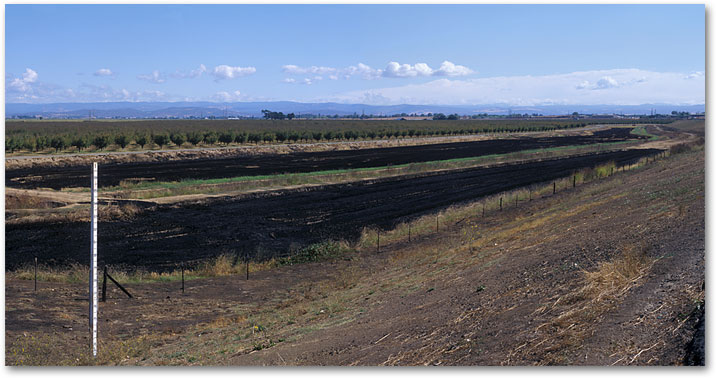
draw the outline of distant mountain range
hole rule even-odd
[[[47,104],[5,103],[6,118],[25,117],[62,118],[88,118],[91,111],[93,118],[167,118],[234,117],[261,117],[263,109],[286,113],[322,115],[368,115],[421,114],[436,113],[470,115],[487,113],[491,115],[522,114],[563,115],[577,112],[584,114],[668,114],[674,111],[696,113],[705,112],[705,105],[680,105],[658,104],[628,105],[555,105],[533,106],[512,106],[504,104],[484,105],[396,105],[382,106],[358,104],[326,103],[306,103],[283,101],[276,102],[243,102],[225,103],[203,102],[108,102],[86,103],[51,103]]]

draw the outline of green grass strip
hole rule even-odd
[[[659,137],[648,132],[645,127],[641,126],[635,128],[629,133],[635,135],[648,137],[650,141],[657,140],[659,139]]]

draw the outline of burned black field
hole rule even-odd
[[[448,143],[412,146],[350,150],[250,156],[216,159],[202,159],[141,163],[106,164],[100,167],[99,186],[104,187],[117,186],[124,180],[177,181],[192,179],[210,179],[247,176],[251,176],[376,167],[443,160],[475,157],[546,148],[584,145],[645,139],[644,136],[631,134],[631,128],[612,128],[595,132],[591,135],[532,138],[496,139],[473,142]],[[27,189],[40,188],[50,188],[54,189],[84,187],[89,184],[89,168],[85,166],[40,167],[6,170],[6,187]]]
[[[99,263],[156,271],[171,270],[181,263],[189,263],[223,254],[230,254],[260,260],[282,255],[301,247],[325,240],[356,240],[364,228],[390,228],[398,223],[454,205],[489,195],[569,176],[575,171],[613,161],[618,167],[662,151],[653,149],[637,149],[519,164],[507,164],[501,166],[425,174],[415,177],[401,177],[359,182],[202,200],[169,205],[152,205],[131,220],[103,222],[99,224],[99,248],[103,251]],[[62,265],[74,263],[88,264],[87,247],[89,243],[89,225],[85,222],[38,222],[6,225],[6,264],[9,269],[28,263],[36,256],[47,265]]]

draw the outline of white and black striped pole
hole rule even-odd
[[[97,271],[97,217],[98,213],[97,208],[97,182],[98,166],[96,162],[93,162],[92,170],[91,193],[91,267],[89,283],[90,295],[90,305],[89,309],[90,313],[89,317],[92,336],[92,353],[96,358],[97,352],[97,324],[98,302]]]

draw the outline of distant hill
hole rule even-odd
[[[243,102],[225,103],[203,102],[108,102],[86,103],[51,103],[47,104],[5,103],[6,118],[40,116],[46,118],[87,118],[91,111],[94,118],[160,118],[175,117],[179,118],[200,117],[261,117],[263,109],[286,113],[324,115],[389,115],[405,113],[410,114],[415,113],[419,114],[436,113],[470,115],[486,113],[493,115],[515,113],[523,114],[562,115],[577,112],[584,114],[649,114],[653,111],[660,114],[669,114],[674,110],[695,113],[705,112],[705,105],[680,105],[658,104],[630,105],[556,105],[534,106],[512,106],[504,104],[484,105],[412,105],[408,104],[384,106],[357,104],[327,103],[307,103],[281,101],[277,102]]]

